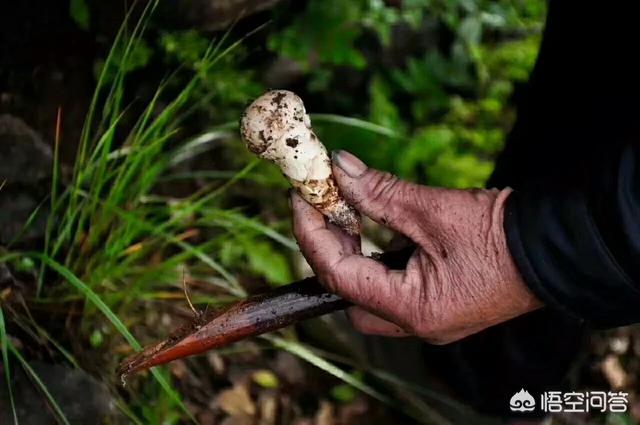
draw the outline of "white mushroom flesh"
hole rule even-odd
[[[358,234],[360,230],[360,219],[358,214],[341,196],[332,174],[331,161],[324,146],[313,132],[310,121],[301,98],[289,91],[281,90],[273,90],[262,95],[247,108],[241,120],[241,135],[250,150],[262,158],[272,161],[279,166],[283,173],[302,197],[336,224],[351,234]]]

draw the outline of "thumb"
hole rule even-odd
[[[367,167],[365,163],[348,152],[340,150],[332,152],[333,169],[336,180],[343,196],[355,208],[375,221],[391,228],[406,235],[411,236],[411,230],[415,228],[415,223],[411,219],[420,208],[419,200],[425,196],[421,193],[429,188],[416,185],[399,179],[394,175]]]

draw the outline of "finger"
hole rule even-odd
[[[361,243],[359,235],[351,235],[346,232],[341,228],[333,223],[327,223],[327,227],[336,237],[340,242],[344,248],[345,252],[356,254],[361,254]]]
[[[403,283],[405,271],[391,270],[385,265],[371,258],[353,254],[336,255],[335,253],[327,252],[320,257],[316,257],[313,261],[318,261],[315,265],[315,270],[320,282],[330,291],[339,295],[355,304],[383,317],[390,318],[401,317],[409,306],[410,298],[405,297],[399,292],[407,288]]]
[[[394,337],[402,337],[410,335],[403,329],[394,323],[379,317],[359,307],[352,307],[347,310],[347,313],[352,324],[356,329],[362,333],[367,334]]]
[[[293,213],[293,232],[301,251],[313,269],[317,271],[313,264],[319,264],[324,262],[323,255],[329,252],[339,255],[343,255],[344,249],[341,242],[338,238],[335,233],[328,229],[324,216],[298,195],[294,191],[291,196],[292,209]]]
[[[304,256],[322,284],[330,291],[337,294],[350,301],[384,317],[398,317],[405,307],[402,300],[409,302],[406,297],[399,297],[398,291],[403,287],[404,272],[391,270],[378,261],[346,251],[337,235],[341,233],[329,229],[323,216],[297,194],[292,194],[292,201],[294,234]]]
[[[426,209],[419,204],[423,198],[428,199],[430,188],[399,180],[396,176],[367,167],[363,162],[353,155],[345,151],[337,151],[332,154],[334,174],[341,191],[346,200],[357,209],[377,222],[409,236],[417,232],[416,219],[411,219],[414,214],[420,210],[423,214]]]

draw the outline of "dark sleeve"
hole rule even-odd
[[[589,177],[587,187],[556,190],[545,188],[515,192],[508,203],[505,220],[510,250],[526,282],[535,294],[546,303],[563,309],[598,326],[616,326],[640,322],[640,150],[636,144],[629,143],[602,160],[604,164]]]
[[[613,0],[603,7],[595,2],[557,1],[551,0],[539,57],[529,82],[517,98],[518,118],[490,182],[491,187],[511,186],[516,190],[507,204],[505,226],[510,250],[527,284],[547,304],[599,326],[614,326],[640,322],[640,111],[640,66],[632,53],[640,37],[640,29],[633,21],[639,7],[635,2]]]

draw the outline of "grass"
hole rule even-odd
[[[58,111],[55,143],[52,186],[49,199],[51,212],[48,217],[42,252],[13,253],[2,258],[3,263],[28,257],[40,263],[36,293],[40,302],[46,304],[72,288],[85,299],[83,322],[90,323],[98,320],[92,311],[102,314],[133,350],[140,350],[141,346],[115,310],[128,311],[140,294],[152,289],[148,283],[153,281],[166,282],[180,265],[195,260],[211,269],[209,273],[222,276],[219,285],[223,290],[237,297],[246,295],[234,276],[209,255],[209,242],[190,243],[180,238],[194,223],[188,218],[203,211],[218,210],[217,196],[251,170],[251,164],[216,191],[206,192],[179,201],[159,198],[154,203],[146,202],[160,178],[165,175],[178,150],[184,158],[190,146],[168,147],[175,140],[180,124],[179,116],[192,104],[201,75],[196,74],[176,96],[162,108],[157,104],[170,80],[171,75],[159,87],[156,94],[144,108],[124,138],[119,138],[118,133],[125,125],[131,105],[124,106],[126,66],[135,45],[143,35],[150,16],[157,5],[157,1],[147,2],[138,21],[130,28],[130,14],[122,26],[106,59],[83,128],[71,180],[63,188],[60,181],[61,170],[58,152],[62,111]],[[64,414],[42,382],[7,336],[4,317],[0,315],[0,330],[3,363],[7,381],[10,383],[9,352],[15,357],[46,397],[58,421],[67,424]],[[241,41],[226,47],[224,38],[210,46],[202,60],[201,74],[212,67]],[[178,394],[159,370],[153,370],[152,374],[160,387],[183,412],[194,421]],[[159,252],[168,252],[159,267],[148,267],[149,257]],[[110,292],[119,291],[129,294],[109,306],[105,300]],[[37,209],[24,226],[29,226],[41,210]],[[10,390],[12,410],[17,424],[13,395]],[[114,68],[116,76],[109,82],[108,75]],[[68,355],[62,346],[58,346],[62,354]],[[218,131],[228,133],[222,125]]]
[[[57,421],[65,425],[69,425],[70,424],[66,416],[57,402],[37,373],[32,368],[13,344],[9,343],[8,348],[21,365],[25,371],[32,380],[36,386],[43,394]],[[17,422],[14,409],[14,420]]]
[[[7,330],[13,329],[52,346],[71,367],[84,367],[85,363],[76,358],[78,346],[96,345],[91,353],[129,353],[142,348],[131,329],[144,323],[145,314],[174,302],[182,303],[179,281],[183,268],[207,285],[203,294],[194,294],[194,301],[224,304],[247,295],[237,276],[246,273],[246,266],[234,252],[222,254],[236,245],[268,242],[274,249],[263,255],[281,255],[277,251],[297,251],[296,243],[280,231],[287,228],[274,222],[267,224],[226,203],[230,192],[238,183],[251,182],[259,187],[269,180],[274,170],[261,171],[258,161],[229,148],[239,158],[236,169],[176,174],[174,170],[177,165],[212,148],[211,142],[236,136],[236,123],[224,123],[211,128],[201,135],[184,141],[180,133],[181,125],[202,98],[202,82],[204,74],[238,46],[242,39],[229,43],[226,35],[209,46],[192,78],[174,95],[168,90],[176,74],[171,74],[161,82],[154,96],[144,105],[126,102],[127,61],[131,60],[135,46],[142,38],[158,1],[150,1],[144,6],[139,20],[131,24],[131,13],[122,26],[104,63],[79,141],[77,155],[71,175],[64,177],[58,153],[61,140],[62,110],[58,111],[54,151],[53,176],[50,196],[32,213],[24,228],[32,224],[47,201],[50,207],[42,249],[35,252],[12,251],[0,254],[0,261],[14,266],[28,260],[38,264],[36,288],[21,314],[9,306],[9,302],[0,298],[0,344],[6,382],[11,383],[10,357],[15,359],[39,390],[59,423],[68,423],[63,410],[29,363],[19,344],[13,344]],[[119,410],[134,423],[188,419],[195,422],[165,369],[157,368],[151,371],[157,390],[142,390],[139,384],[127,393],[113,390]],[[362,392],[385,403],[393,404],[387,396],[295,340],[275,335],[265,339],[276,348],[288,351]],[[72,332],[59,341],[53,338],[41,315],[59,310],[80,312],[82,319],[74,323]],[[211,180],[201,189],[180,198],[157,193],[158,186],[174,181],[204,177]],[[316,119],[387,137],[397,137],[394,132],[364,121],[330,115],[318,115]],[[119,384],[113,371],[119,358],[111,355],[106,363],[99,362],[100,378],[114,389]],[[14,424],[18,422],[11,385],[8,386]],[[36,308],[42,313],[32,316],[28,308]],[[205,96],[215,100],[215,93]]]
[[[11,376],[8,352],[10,343],[7,336],[3,311],[0,306],[0,348],[2,356],[3,367],[5,376],[13,420],[13,423],[17,425],[18,419],[14,401],[13,388],[11,384]]]

